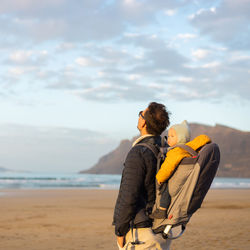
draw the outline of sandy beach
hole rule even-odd
[[[117,249],[116,246],[113,226],[111,225],[114,206],[118,191],[116,190],[84,190],[77,189],[73,190],[1,190],[0,195],[0,250],[54,250],[58,249],[63,250],[98,249]],[[171,250],[221,249],[244,250],[250,249],[250,190],[213,190],[209,191],[201,209],[192,217],[183,236],[179,239],[173,241]]]

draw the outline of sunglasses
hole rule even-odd
[[[141,116],[145,121],[145,119],[142,113],[144,112],[142,111],[140,111],[138,115],[140,117]]]

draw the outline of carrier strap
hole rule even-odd
[[[193,156],[197,156],[198,154],[194,149],[189,146],[185,144],[182,144],[178,145],[172,148],[179,147],[185,150]]]
[[[131,232],[132,238],[132,242],[129,242],[133,245],[136,245],[145,244],[145,242],[139,241],[138,238],[134,239],[134,232],[133,234],[134,226],[134,221],[133,219],[130,223]]]
[[[157,159],[160,149],[157,149],[159,148],[155,145],[150,143],[146,144],[148,143],[139,143],[136,145],[140,146],[144,146],[150,149],[154,154]]]
[[[151,150],[155,156],[157,160],[157,169],[156,167],[157,172],[158,172],[161,166],[161,160],[159,160],[159,158],[163,159],[166,154],[167,150],[166,144],[166,140],[165,143],[163,139],[164,145],[165,146],[159,146],[154,144],[148,143],[150,144],[144,143],[139,143],[136,145],[141,146],[139,145],[144,146]]]

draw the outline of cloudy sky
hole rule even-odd
[[[95,147],[97,158],[117,146],[121,139],[130,138],[137,134],[136,126],[138,112],[146,107],[149,102],[156,101],[164,103],[171,112],[171,124],[186,119],[190,122],[196,122],[210,125],[221,124],[249,132],[250,130],[250,0],[218,0],[214,1],[196,0],[56,0],[1,0],[0,7],[0,126],[1,130],[0,135],[0,164],[13,169],[52,170],[69,170],[75,171],[90,167],[96,161],[91,149]]]

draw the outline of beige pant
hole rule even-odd
[[[155,234],[153,233],[151,228],[138,228],[133,230],[133,233],[134,239],[132,239],[131,230],[127,233],[126,238],[126,243],[124,247],[122,249],[118,244],[119,250],[142,250],[146,249],[157,250],[169,250],[170,248],[171,240],[169,239],[163,239],[161,234]],[[139,244],[133,245],[130,243],[137,240],[143,244]]]

